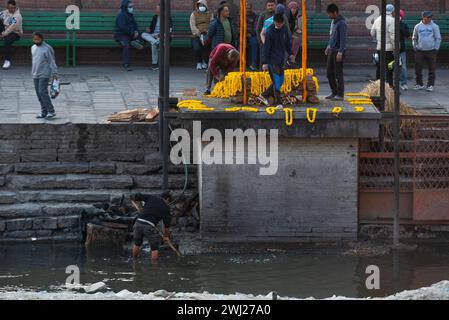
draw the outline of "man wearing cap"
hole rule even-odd
[[[435,75],[437,54],[442,40],[439,26],[432,21],[433,14],[429,11],[422,12],[422,21],[415,26],[413,34],[413,46],[415,53],[415,61],[416,83],[415,90],[421,90],[425,89],[429,92],[434,91],[435,79]],[[425,62],[428,66],[429,72],[428,77],[427,88],[424,86],[422,70]]]
[[[395,38],[395,24],[394,13],[395,9],[393,5],[389,4],[386,7],[386,66],[390,65],[394,60]],[[380,58],[381,54],[382,31],[381,33],[382,16],[379,16],[375,21],[372,27],[371,32],[371,36],[377,40],[377,53]],[[393,69],[387,68],[387,81],[391,88],[393,86]],[[376,79],[380,79],[380,64],[377,64]]]

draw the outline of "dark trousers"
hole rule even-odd
[[[437,53],[436,49],[431,51],[415,51],[415,62],[416,82],[418,85],[423,86],[423,68],[424,64],[427,64],[429,70],[427,86],[435,86],[436,70]]]
[[[207,89],[210,90],[211,90],[213,82],[217,83],[218,81],[219,80],[214,77],[210,68],[210,62],[209,65],[207,73]],[[227,72],[223,71],[219,66],[218,68],[219,76],[224,78],[227,74]]]
[[[14,42],[20,39],[20,37],[18,34],[14,33],[10,33],[10,34],[3,38],[4,44],[4,60],[11,60],[12,46]]]
[[[202,63],[203,61],[208,64],[209,56],[209,46],[204,46],[201,42],[200,38],[196,37],[192,39],[192,45],[195,56],[197,63]]]
[[[281,102],[281,88],[284,82],[285,78],[285,71],[283,66],[281,66],[269,65],[269,72],[272,83],[268,89],[261,95],[266,98],[274,97],[275,101],[275,104],[280,104]]]
[[[41,78],[37,79],[34,79],[34,84],[36,93],[41,106],[41,111],[42,115],[46,116],[49,113],[54,113],[55,111],[49,95],[48,88],[49,78]]]
[[[133,39],[129,36],[125,35],[115,35],[114,39],[118,42],[119,42],[122,47],[122,64],[125,65],[129,65],[130,63],[130,44]]]
[[[338,52],[332,51],[327,58],[327,76],[330,87],[333,95],[337,95],[343,97],[345,92],[344,75],[343,70],[344,62],[344,56],[342,62],[337,62],[337,56]]]
[[[392,88],[394,85],[393,77],[394,73],[394,69],[389,70],[388,66],[390,63],[394,61],[394,52],[392,51],[387,51],[386,54],[386,81]],[[377,65],[376,75],[376,79],[379,80],[380,78],[380,61],[381,53],[382,52],[378,51],[377,52],[379,56],[379,62]]]

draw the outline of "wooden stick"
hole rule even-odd
[[[169,247],[180,257],[182,257],[182,254],[175,248],[170,239],[166,239],[168,240],[166,241]],[[140,214],[144,211],[143,210],[140,203],[137,202],[133,200],[131,200],[132,205],[133,205]],[[155,226],[153,228],[155,229],[165,242],[165,238],[161,230]]]

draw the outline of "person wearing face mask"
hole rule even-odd
[[[209,11],[207,2],[208,1],[204,0],[197,1],[195,10],[192,13],[190,17],[190,26],[192,34],[192,46],[196,58],[197,64],[196,70],[205,70],[208,68],[209,54],[209,47],[206,43],[205,40],[208,30],[209,25],[213,19],[213,14]]]
[[[34,44],[31,49],[32,57],[32,75],[37,96],[41,106],[41,113],[35,118],[42,119],[53,119],[56,115],[55,110],[50,98],[48,88],[48,84],[50,80],[58,79],[58,69],[56,64],[54,51],[53,48],[44,41],[44,36],[38,32],[34,32],[32,39]]]
[[[125,71],[132,71],[130,68],[130,45],[140,50],[145,47],[138,41],[136,41],[140,39],[140,33],[136,22],[133,14],[134,12],[134,6],[131,0],[122,0],[119,14],[116,18],[116,28],[114,38],[122,47],[122,65]]]
[[[4,60],[3,69],[9,69],[11,66],[11,61],[12,47],[14,42],[20,39],[23,33],[22,24],[23,19],[19,9],[17,6],[16,1],[12,0],[7,1],[7,9],[3,11],[0,11],[0,40],[4,40]]]
[[[265,42],[263,47],[262,64],[263,71],[268,71],[272,80],[272,84],[259,98],[260,101],[267,106],[269,105],[268,98],[273,96],[278,109],[283,109],[281,98],[281,88],[284,82],[284,71],[286,66],[287,58],[288,56],[292,64],[295,60],[292,50],[290,33],[288,31],[288,27],[285,22],[285,17],[283,13],[276,13],[273,20],[275,22],[267,29],[265,37]]]

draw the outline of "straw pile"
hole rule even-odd
[[[385,106],[385,112],[394,112],[394,91],[387,83],[385,90],[386,99]],[[367,85],[361,92],[367,94],[371,96],[380,96],[380,79]],[[400,104],[400,115],[420,115],[417,111],[405,102],[401,101]],[[401,120],[401,131],[407,131],[414,127],[417,121],[413,120]],[[393,136],[393,123],[389,123],[385,127],[387,137],[388,136]]]

